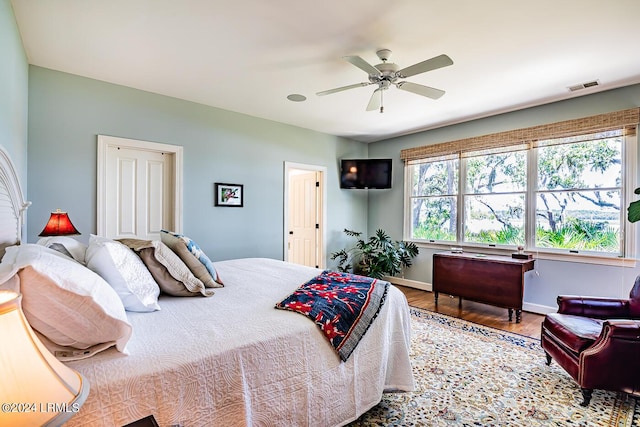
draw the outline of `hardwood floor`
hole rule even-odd
[[[439,302],[437,307],[435,306],[433,293],[431,292],[403,286],[397,286],[405,295],[408,301],[409,305],[452,316],[483,325],[539,339],[540,337],[541,326],[544,316],[539,314],[522,311],[522,319],[520,323],[515,323],[515,314],[514,321],[508,321],[508,314],[506,309],[466,300],[463,299],[461,307],[459,307],[458,297],[450,297],[445,294],[440,294]]]

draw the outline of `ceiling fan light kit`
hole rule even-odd
[[[445,91],[420,84],[399,80],[429,71],[448,66],[454,64],[450,57],[443,54],[399,70],[396,64],[387,62],[392,52],[388,49],[380,49],[376,53],[382,63],[373,66],[359,56],[346,56],[342,58],[348,62],[364,71],[368,74],[368,81],[318,92],[318,97],[360,87],[376,84],[378,86],[373,92],[366,109],[368,111],[379,110],[381,114],[384,110],[383,103],[383,92],[393,85],[399,89],[433,99],[437,99],[444,95]]]

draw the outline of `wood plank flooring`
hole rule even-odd
[[[459,307],[458,297],[450,297],[445,294],[440,294],[437,308],[435,305],[433,292],[431,292],[403,286],[397,286],[405,295],[408,301],[409,305],[416,307],[425,309],[459,318],[479,324],[539,339],[540,337],[541,326],[544,316],[539,314],[522,311],[522,319],[520,323],[515,323],[515,313],[514,320],[510,322],[508,319],[507,309],[492,306],[463,299],[461,307]]]

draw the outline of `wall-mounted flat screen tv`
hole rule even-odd
[[[392,172],[392,159],[341,159],[340,187],[347,189],[386,189],[391,188]]]

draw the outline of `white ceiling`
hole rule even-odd
[[[368,142],[640,82],[640,0],[363,0],[359,1],[339,0],[11,0],[30,64],[132,87],[331,134]],[[346,55],[358,55],[373,65],[380,63],[375,53],[380,47],[393,50],[390,60],[403,68],[445,52],[455,63],[451,66],[410,77],[409,81],[445,90],[444,96],[436,101],[391,87],[384,95],[384,113],[364,111],[375,86],[362,87],[321,97],[314,93],[367,80],[367,74],[341,58]],[[567,87],[597,79],[601,85],[571,93]],[[304,103],[287,101],[288,94],[302,94],[308,98]]]

